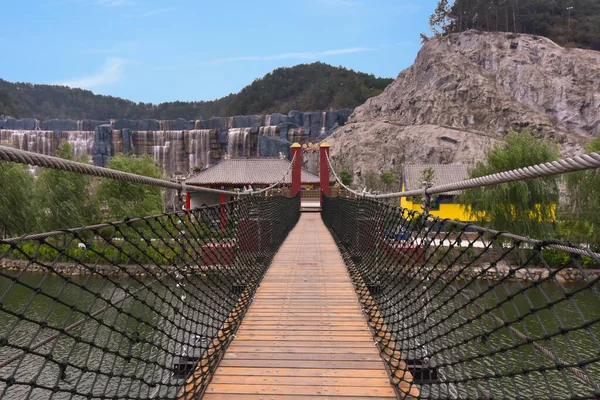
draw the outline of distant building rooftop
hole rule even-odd
[[[249,185],[268,186],[279,181],[288,170],[290,171],[282,183],[291,184],[291,176],[290,161],[286,159],[276,158],[234,158],[232,159],[224,159],[219,163],[204,170],[193,176],[186,181],[186,184],[201,186],[240,186]],[[302,170],[301,180],[303,184],[319,184],[320,177],[305,170]]]
[[[402,177],[403,177],[404,191],[422,189],[422,183],[423,171],[428,168],[432,168],[434,172],[433,184],[434,186],[458,182],[468,179],[468,165],[464,164],[416,164],[412,165],[404,165]],[[455,195],[460,193],[460,191],[453,191],[443,194],[447,195]]]

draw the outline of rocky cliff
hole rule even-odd
[[[280,114],[241,116],[195,120],[117,120],[105,121],[83,120],[56,120],[16,119],[0,116],[0,144],[13,146],[24,150],[53,155],[63,141],[69,142],[76,156],[89,156],[95,165],[107,166],[111,156],[120,153],[149,154],[168,176],[178,173],[186,174],[216,163],[225,156],[234,157],[276,157],[281,152],[289,156],[289,150],[292,143],[312,138],[319,140],[328,136],[337,128],[345,124],[353,109],[343,109],[338,111],[310,112],[291,111],[286,115]]]
[[[413,66],[401,72],[396,80],[380,95],[370,99],[363,105],[357,108],[345,126],[340,128],[329,138],[334,158],[353,169],[359,177],[367,171],[379,172],[397,169],[399,165],[408,162],[446,163],[455,162],[471,163],[482,158],[486,149],[503,138],[510,128],[520,129],[527,127],[540,136],[551,138],[559,143],[565,155],[580,152],[584,143],[597,134],[600,128],[600,52],[562,48],[550,40],[529,35],[517,36],[505,33],[483,33],[476,30],[428,41],[420,51]]]

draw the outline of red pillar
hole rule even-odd
[[[330,188],[329,165],[327,160],[330,150],[330,145],[326,142],[321,142],[320,145],[320,196],[321,207],[323,204],[323,194],[330,196]]]
[[[301,176],[302,154],[302,146],[298,143],[294,143],[291,147],[291,156],[294,163],[292,167],[292,182],[291,197],[295,197],[301,189]]]
[[[191,207],[191,197],[189,192],[186,192],[186,194],[185,207],[186,211],[190,211]]]
[[[224,194],[221,194],[221,230],[223,231],[225,230],[226,222],[226,218],[225,207],[226,206],[222,205],[226,203],[226,199]]]

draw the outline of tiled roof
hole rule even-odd
[[[434,171],[433,185],[435,186],[462,181],[468,178],[468,166],[464,164],[417,164],[413,165],[405,165],[403,171],[403,175],[404,190],[411,190],[422,189],[423,185],[422,184],[423,170],[431,167]],[[460,191],[454,191],[443,194],[455,195],[460,193]]]
[[[220,162],[193,176],[186,181],[186,184],[197,185],[270,185],[279,181],[290,166],[290,161],[286,159],[274,158],[234,158],[232,159],[224,159]],[[302,184],[319,184],[320,178],[316,175],[302,169]],[[291,169],[283,183],[291,184]]]

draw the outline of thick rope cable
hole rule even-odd
[[[469,179],[462,181],[432,187],[425,190],[425,194],[430,195],[493,185],[552,176],[572,172],[582,171],[596,168],[600,168],[600,153],[593,153],[569,158],[507,171],[481,177]],[[369,197],[380,199],[384,199],[422,195],[424,191],[421,189],[409,191],[378,195],[366,195]]]
[[[296,159],[296,155],[295,154],[288,168],[284,174],[283,175],[281,179],[272,185],[266,188],[256,191],[252,191],[251,194],[261,194],[270,190],[278,186],[284,182],[289,173],[293,167],[294,163]]]
[[[379,195],[374,195],[367,193],[362,193],[351,189],[343,183],[333,168],[329,154],[327,160],[330,170],[338,183],[345,189],[359,197],[374,199],[385,199],[423,195],[424,192],[429,195],[498,184],[550,176],[564,173],[582,171],[596,168],[600,168],[600,153],[592,153],[553,162],[518,169],[466,180],[449,184],[435,186],[427,189],[422,189]],[[482,230],[493,235],[500,235],[506,238],[519,241],[537,246],[546,247],[579,255],[588,256],[600,259],[600,254],[586,248],[575,246],[569,243],[551,243],[527,237],[480,227],[470,224],[470,227]]]
[[[332,165],[331,160],[328,153],[325,153],[327,160],[329,168],[335,179],[345,190],[356,195],[361,195],[361,194],[354,190],[353,190],[344,184],[335,171],[335,170]]]
[[[24,164],[82,174],[124,181],[139,184],[143,184],[182,191],[195,192],[203,192],[221,194],[234,195],[235,193],[223,190],[188,185],[139,175],[96,166],[63,159],[56,157],[35,153],[4,146],[0,146],[0,161],[14,162]],[[251,193],[238,193],[241,195],[248,195]]]
[[[582,171],[596,168],[600,168],[600,153],[595,152],[588,154],[569,158],[522,168],[502,172],[490,175],[442,185],[434,186],[425,190],[425,194],[430,195],[493,185],[545,177],[572,172]],[[335,178],[339,184],[352,193],[356,195],[376,199],[388,199],[423,195],[424,189],[419,189],[407,191],[376,195],[365,193],[361,193],[351,189],[342,183],[340,179],[333,169],[329,155],[327,155],[328,164]]]

